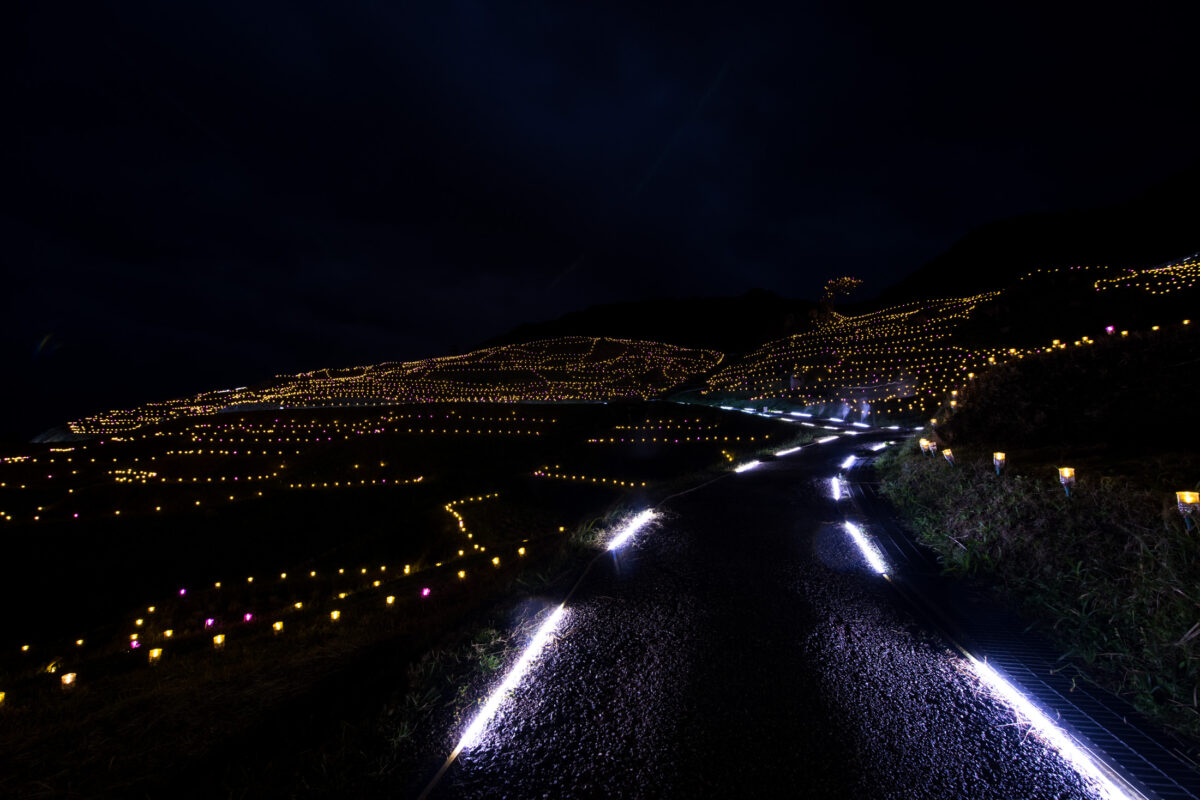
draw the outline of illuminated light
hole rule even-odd
[[[871,568],[881,575],[887,575],[887,565],[873,543],[868,539],[859,527],[850,521],[845,521],[845,528],[857,545]]]
[[[77,673],[67,673],[61,676],[60,682],[63,689],[66,690],[72,689],[76,684]]]
[[[253,576],[249,576],[247,579],[248,584],[249,583],[252,583],[254,579]]]
[[[636,515],[622,528],[614,535],[607,546],[608,551],[615,551],[621,547],[639,530],[657,516],[652,509],[646,509]]]
[[[214,649],[222,649],[224,646],[226,637],[225,634],[218,634],[212,637]]]
[[[500,560],[498,556],[492,558],[492,564],[495,566],[500,566]]]
[[[148,662],[151,664],[157,664],[161,659],[163,652],[163,648],[154,648],[148,651]]]
[[[740,465],[734,468],[734,473],[742,473],[755,468],[761,465],[761,461],[754,460]]]
[[[993,461],[996,472],[999,475],[1005,467],[1006,461],[1006,453],[997,451],[993,453]]]
[[[943,451],[943,455],[947,462],[953,466],[955,463],[955,458],[951,448],[947,448]]]
[[[377,580],[375,580],[372,585],[377,588],[381,585],[381,581]]]
[[[394,605],[395,601],[395,596],[388,595],[385,600],[386,605]]]
[[[564,615],[564,607],[560,604],[545,620],[518,660],[510,670],[500,685],[494,689],[482,708],[462,736],[454,752],[453,757],[463,750],[474,746],[504,699],[519,683],[533,662],[541,653]]]
[[[139,627],[143,625],[144,621],[142,618],[139,618],[135,620],[135,626],[139,626]]]
[[[868,424],[860,422],[855,422],[850,424],[855,427],[864,428],[869,428],[870,426]]]
[[[303,605],[303,603],[299,601],[295,603],[294,604],[294,608],[298,610],[302,609]]]
[[[340,619],[340,610],[334,610],[330,612],[330,617],[331,621],[336,621]]]
[[[801,450],[803,447],[795,447],[775,452],[774,455],[778,457],[785,456],[792,454]]]
[[[466,574],[465,570],[459,570],[457,573],[457,577],[460,579],[465,579],[466,575]]]
[[[220,583],[219,581],[214,583],[215,588],[220,589],[221,587],[221,581]]]
[[[409,576],[410,572],[410,565],[405,565],[404,570],[404,574]]]
[[[1178,509],[1185,521],[1185,526],[1188,531],[1192,530],[1196,525],[1192,518],[1200,511],[1200,493],[1193,491],[1182,491],[1176,492],[1177,504]]]
[[[427,597],[431,595],[431,589],[428,587],[423,587],[420,593],[423,598]]]
[[[518,549],[518,554],[519,556],[523,556],[527,553],[525,547],[521,547],[519,548]]]
[[[816,442],[818,444],[824,444],[835,440],[840,437],[836,435],[832,435],[817,439]]]
[[[0,691],[0,705],[3,705],[4,702],[6,697],[6,693],[4,691]]]
[[[148,613],[152,613],[151,614],[155,613],[157,607],[153,606],[149,606],[148,609]]]
[[[844,470],[852,468],[855,464],[857,460],[857,457],[853,455],[849,455],[840,465],[840,468]]]
[[[178,592],[179,597],[180,596],[185,596],[187,592],[186,588],[180,588]]]
[[[931,418],[930,421],[930,425],[932,426],[936,426],[938,421],[937,418]]]
[[[342,592],[338,594],[338,598],[340,599],[344,599],[348,596],[348,592]]]
[[[836,501],[841,499],[842,494],[840,478],[836,476],[831,478],[831,498]]]
[[[283,621],[276,621],[272,623],[272,627],[273,631],[277,634],[283,631],[284,625]]]
[[[164,630],[163,634],[165,638],[172,638],[174,633],[173,629],[167,629],[165,630]]]
[[[287,574],[286,572],[280,574],[280,579],[282,580],[287,578]]]
[[[204,625],[205,628],[211,628],[214,626],[215,622],[214,618],[206,618]]]
[[[84,644],[84,640],[82,639],[78,639],[74,642],[76,646],[83,646]]]
[[[247,623],[251,622],[253,619],[253,614],[248,612],[244,614],[243,619],[244,622]]]
[[[1078,772],[1099,786],[1103,796],[1113,800],[1134,800],[1131,796],[1110,780],[1097,763],[1063,730],[1057,726],[1032,702],[988,664],[968,654],[967,658],[977,676],[993,693],[1011,707],[1018,717],[1024,719],[1043,741],[1051,745]]]
[[[1060,482],[1063,486],[1066,493],[1069,497],[1071,488],[1076,484],[1075,469],[1068,467],[1062,467],[1058,469]]]
[[[868,446],[871,451],[877,452],[889,446],[890,442],[881,442]]]

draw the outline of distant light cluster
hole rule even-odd
[[[70,432],[82,435],[109,435],[179,418],[208,415],[224,411],[275,408],[315,408],[437,402],[509,403],[532,401],[600,401],[650,398],[718,365],[724,357],[718,351],[685,348],[661,343],[594,337],[565,337],[528,343],[487,348],[467,354],[409,362],[316,371],[281,377],[263,387],[213,391],[182,399],[148,404],[132,409],[112,411],[70,423]]]
[[[1132,269],[1124,270],[1116,277],[1102,279],[1095,281],[1094,286],[1097,291],[1116,289],[1134,289],[1157,295],[1164,295],[1176,291],[1194,288],[1200,275],[1200,252],[1161,267],[1140,270]]]

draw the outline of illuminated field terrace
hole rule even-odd
[[[487,348],[463,355],[370,366],[323,370],[280,377],[262,386],[207,392],[189,398],[151,403],[132,409],[112,411],[69,423],[71,433],[84,435],[111,435],[170,420],[242,409],[358,406],[455,402],[492,403],[631,400],[651,398],[717,366],[724,356],[716,351],[683,348],[662,343],[594,337],[565,337],[522,344]]]

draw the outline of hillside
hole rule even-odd
[[[486,342],[484,346],[508,344],[565,336],[609,336],[656,341],[668,341],[682,346],[714,349],[729,353],[747,352],[766,341],[810,329],[817,304],[807,300],[783,298],[769,291],[755,289],[736,297],[665,298],[597,305],[547,321],[523,324],[500,336]]]
[[[598,337],[564,337],[521,344],[489,347],[458,356],[317,371],[278,377],[259,386],[222,390],[110,412],[69,423],[71,435],[96,435],[118,433],[169,420],[246,409],[391,405],[399,403],[457,402],[600,401],[651,398],[712,369],[723,359],[722,353],[651,342]],[[63,433],[51,431],[38,440],[51,441]]]
[[[1093,209],[1023,215],[991,222],[972,231],[941,254],[879,295],[883,303],[909,302],[924,297],[963,295],[1005,288],[1021,275],[1042,268],[1056,268],[1084,264],[1130,267],[1161,264],[1200,249],[1200,197],[1195,188],[1200,179],[1200,166],[1194,166],[1121,205]]]

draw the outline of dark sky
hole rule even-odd
[[[1194,161],[1200,118],[1193,21],[1127,4],[1119,16],[959,4],[936,10],[916,4],[779,4],[431,2],[141,2],[68,4],[45,0],[7,19],[4,47],[3,249],[1,435],[22,435],[95,410],[316,367],[407,359],[462,350],[513,326],[601,302],[649,297],[735,294],[760,286],[784,295],[813,297],[827,277],[854,273],[877,292],[985,221],[1024,212],[1101,205],[1134,195]]]

